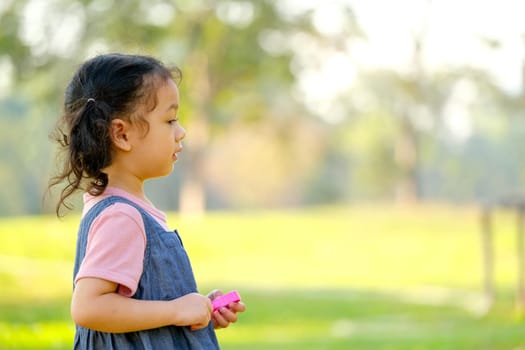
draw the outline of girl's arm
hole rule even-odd
[[[120,295],[116,292],[118,285],[113,282],[97,278],[83,278],[77,281],[73,294],[71,306],[71,315],[76,324],[82,327],[105,332],[119,333],[145,330],[169,325],[184,326],[190,326],[194,330],[206,327],[210,321],[213,309],[210,299],[195,292],[170,301],[154,301],[138,300]]]

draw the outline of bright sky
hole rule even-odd
[[[315,9],[314,24],[320,32],[327,34],[336,33],[346,19],[338,6],[348,3],[355,13],[359,27],[365,32],[366,40],[348,39],[346,53],[316,53],[324,56],[324,65],[308,68],[308,64],[312,57],[313,50],[306,50],[308,42],[299,44],[306,67],[298,77],[298,90],[304,98],[305,103],[325,121],[336,123],[344,118],[344,111],[333,101],[333,96],[345,96],[350,88],[359,69],[387,68],[402,72],[410,72],[413,68],[414,37],[425,28],[425,38],[423,44],[423,68],[428,71],[445,68],[449,65],[464,65],[481,68],[490,73],[501,87],[511,93],[519,93],[522,88],[522,67],[525,57],[525,1],[511,0],[393,0],[280,0],[279,4],[288,13],[293,13],[294,9],[303,8]],[[450,118],[449,128],[457,138],[467,139],[471,131],[468,105],[477,96],[467,84],[460,85],[448,109]],[[489,47],[488,41],[499,42],[500,46],[495,49]]]
[[[363,64],[379,66],[387,66],[404,70],[410,63],[411,48],[411,33],[418,32],[427,18],[427,39],[425,43],[425,59],[428,69],[448,64],[464,63],[479,67],[483,67],[492,72],[500,84],[510,91],[518,91],[521,87],[521,66],[524,58],[525,10],[525,2],[514,0],[401,0],[395,1],[377,0],[342,0],[349,2],[355,11],[359,22],[371,40],[358,50],[356,59]],[[490,50],[480,41],[482,37],[500,40],[502,46],[497,50]]]

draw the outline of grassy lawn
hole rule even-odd
[[[514,302],[516,271],[514,216],[509,213],[497,213],[495,242],[497,302],[489,312],[481,291],[481,253],[477,209],[445,206],[397,207],[382,205],[361,206],[331,207],[269,212],[211,213],[200,219],[169,215],[169,223],[178,229],[192,260],[196,276],[203,294],[214,288],[239,290],[249,309],[236,325],[217,332],[223,349],[418,349],[525,350],[525,321]],[[71,349],[74,327],[69,317],[69,303],[76,228],[78,216],[72,215],[61,221],[53,217],[4,218],[0,220],[0,349]]]

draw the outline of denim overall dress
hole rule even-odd
[[[136,292],[131,298],[146,300],[171,300],[193,292],[197,292],[196,284],[190,262],[177,231],[167,231],[148,213],[138,205],[122,197],[112,196],[102,200],[87,212],[80,224],[77,241],[77,250],[74,271],[75,278],[85,254],[89,229],[93,221],[104,209],[113,204],[119,202],[128,204],[136,208],[142,215],[147,239],[143,265],[143,271]],[[168,326],[149,330],[125,333],[113,333],[101,332],[81,327],[77,325],[74,343],[74,349],[108,350],[113,349],[149,349],[154,350],[183,349],[220,349],[211,321],[207,327],[196,331],[191,331],[189,327]]]

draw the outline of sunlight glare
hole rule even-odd
[[[241,2],[229,1],[227,2],[220,2],[217,7],[216,12],[217,16],[222,22],[238,27],[242,28],[248,26],[252,21],[254,17],[254,9],[252,4],[248,2]]]

